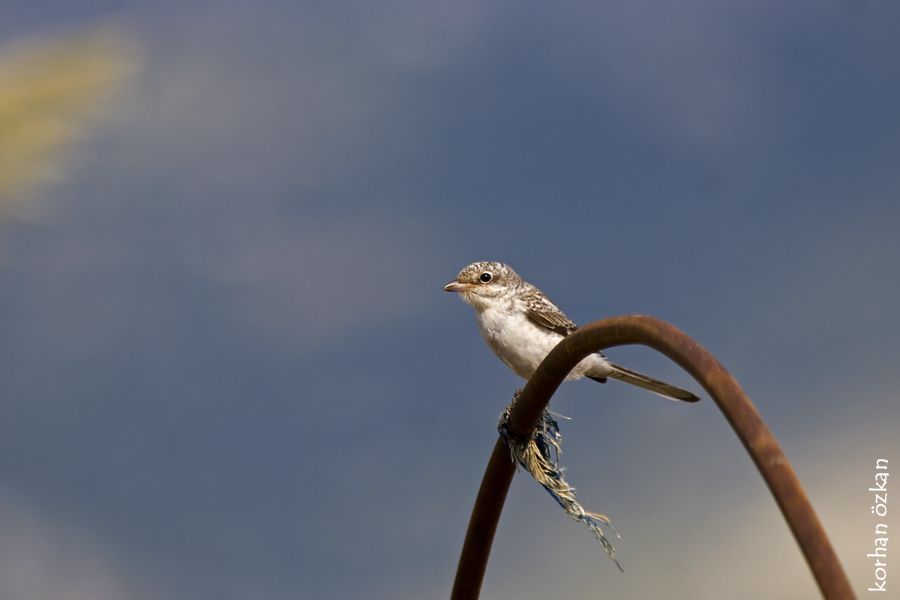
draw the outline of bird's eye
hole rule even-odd
[[[491,273],[489,272],[485,272],[480,275],[480,278],[479,278],[482,283],[487,283],[491,281],[493,277]]]

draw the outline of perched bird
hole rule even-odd
[[[444,291],[458,293],[463,300],[474,308],[479,329],[485,340],[496,355],[519,376],[528,379],[551,350],[566,336],[578,327],[540,290],[524,280],[509,266],[498,262],[476,262],[464,268],[455,279],[444,286]],[[695,394],[610,362],[603,354],[598,352],[585,358],[568,374],[567,381],[586,377],[602,383],[611,378],[643,388],[670,399],[692,402],[700,400]]]

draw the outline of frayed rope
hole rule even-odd
[[[606,553],[615,563],[620,571],[624,571],[615,556],[615,549],[604,531],[604,527],[619,539],[619,536],[606,515],[588,512],[575,500],[576,490],[564,478],[564,468],[559,465],[562,438],[557,421],[549,411],[544,410],[536,428],[529,440],[517,440],[512,438],[507,427],[511,409],[520,395],[518,390],[512,403],[506,408],[498,424],[498,431],[509,447],[513,461],[526,470],[556,501],[569,517],[586,525],[591,531]]]

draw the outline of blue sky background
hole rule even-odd
[[[800,475],[860,595],[872,580],[871,482],[876,457],[900,462],[900,277],[900,66],[899,7],[885,2],[726,3],[707,1],[544,4],[466,0],[453,3],[136,2],[6,3],[0,10],[0,39],[10,40],[116,22],[140,45],[145,66],[100,128],[73,149],[65,181],[43,189],[32,214],[7,215],[0,227],[0,595],[5,599],[447,598],[472,503],[495,436],[495,420],[520,382],[493,357],[478,335],[470,309],[439,289],[468,262],[501,259],[546,291],[577,323],[625,313],[647,313],[673,322],[714,352],[749,392]],[[711,401],[681,406],[619,385],[578,382],[562,387],[553,405],[566,416],[564,461],[586,507],[611,515],[619,531],[620,574],[587,532],[567,519],[541,489],[521,475],[513,483],[485,582],[484,597],[649,598],[814,598],[815,585],[764,484]],[[615,361],[696,389],[685,374],[647,349],[611,350]],[[900,586],[900,571],[889,570],[890,586]]]

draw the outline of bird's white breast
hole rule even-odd
[[[525,312],[515,305],[510,304],[476,308],[477,322],[482,335],[495,354],[517,374],[526,379],[531,376],[548,353],[563,339],[562,335],[538,326],[526,318]],[[582,361],[568,376],[567,380],[579,379],[586,374],[603,376],[609,371],[606,360],[601,355],[591,355]]]

